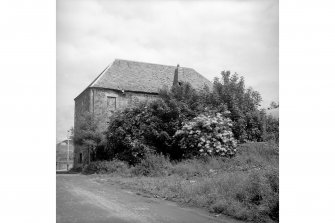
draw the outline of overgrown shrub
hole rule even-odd
[[[219,112],[215,115],[200,115],[188,122],[184,123],[183,127],[175,133],[174,137],[178,140],[184,156],[188,158],[193,156],[202,155],[232,156],[236,153],[236,149],[237,143],[233,136],[233,134],[231,130],[232,124],[231,120],[223,117]]]
[[[133,164],[140,162],[140,161],[150,149],[148,146],[143,143],[143,130],[144,124],[142,118],[144,114],[143,110],[145,110],[145,104],[140,104],[136,107],[128,108],[123,111],[119,111],[112,116],[110,124],[108,128],[107,137],[108,144],[107,145],[107,149],[109,158],[116,158],[127,162]]]
[[[108,156],[129,162],[131,164],[135,164],[141,161],[144,157],[146,153],[153,152],[162,153],[175,159],[180,157],[180,151],[175,147],[173,135],[181,126],[182,121],[194,117],[189,111],[188,107],[184,103],[173,100],[168,100],[158,99],[151,102],[145,103],[141,103],[135,107],[126,109],[117,113],[111,117],[111,121],[108,128],[107,137],[108,142],[107,149],[109,152]]]

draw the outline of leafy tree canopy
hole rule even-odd
[[[104,143],[104,135],[100,132],[98,130],[97,125],[97,121],[91,113],[85,113],[84,115],[80,117],[78,121],[79,125],[78,126],[74,132],[73,136],[74,144],[77,145],[85,145],[91,148],[95,148],[100,145]]]

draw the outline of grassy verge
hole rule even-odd
[[[103,166],[112,166],[101,171],[97,167],[94,172],[99,172],[112,173],[105,176],[111,181],[120,183],[128,187],[158,196],[162,198],[180,202],[193,206],[206,208],[215,213],[220,213],[234,217],[238,219],[257,222],[275,222],[279,221],[279,157],[278,150],[275,145],[267,143],[248,143],[239,146],[237,155],[233,158],[215,158],[187,160],[179,163],[173,163],[161,156],[150,156],[141,163],[134,167],[126,167],[118,161],[106,162]],[[87,171],[91,168],[86,168],[86,173]]]

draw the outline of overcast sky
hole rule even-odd
[[[215,76],[219,76],[222,70],[230,70],[244,76],[247,85],[260,92],[263,98],[263,106],[268,106],[271,101],[278,101],[279,93],[279,70],[278,25],[279,21],[278,10],[278,0],[249,0],[193,1],[189,0],[179,1],[142,1],[138,0],[126,1],[96,0],[57,0],[57,141],[66,138],[66,131],[72,127],[74,122],[74,98],[109,64],[117,58],[170,65],[179,65],[193,68],[212,81]]]

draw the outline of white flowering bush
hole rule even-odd
[[[174,137],[178,140],[180,148],[181,148],[186,156],[206,155],[229,156],[233,156],[236,152],[237,142],[233,136],[231,129],[232,125],[232,121],[228,118],[224,118],[219,112],[215,115],[207,115],[203,114],[196,117],[189,122],[183,123],[183,127],[175,133]]]

